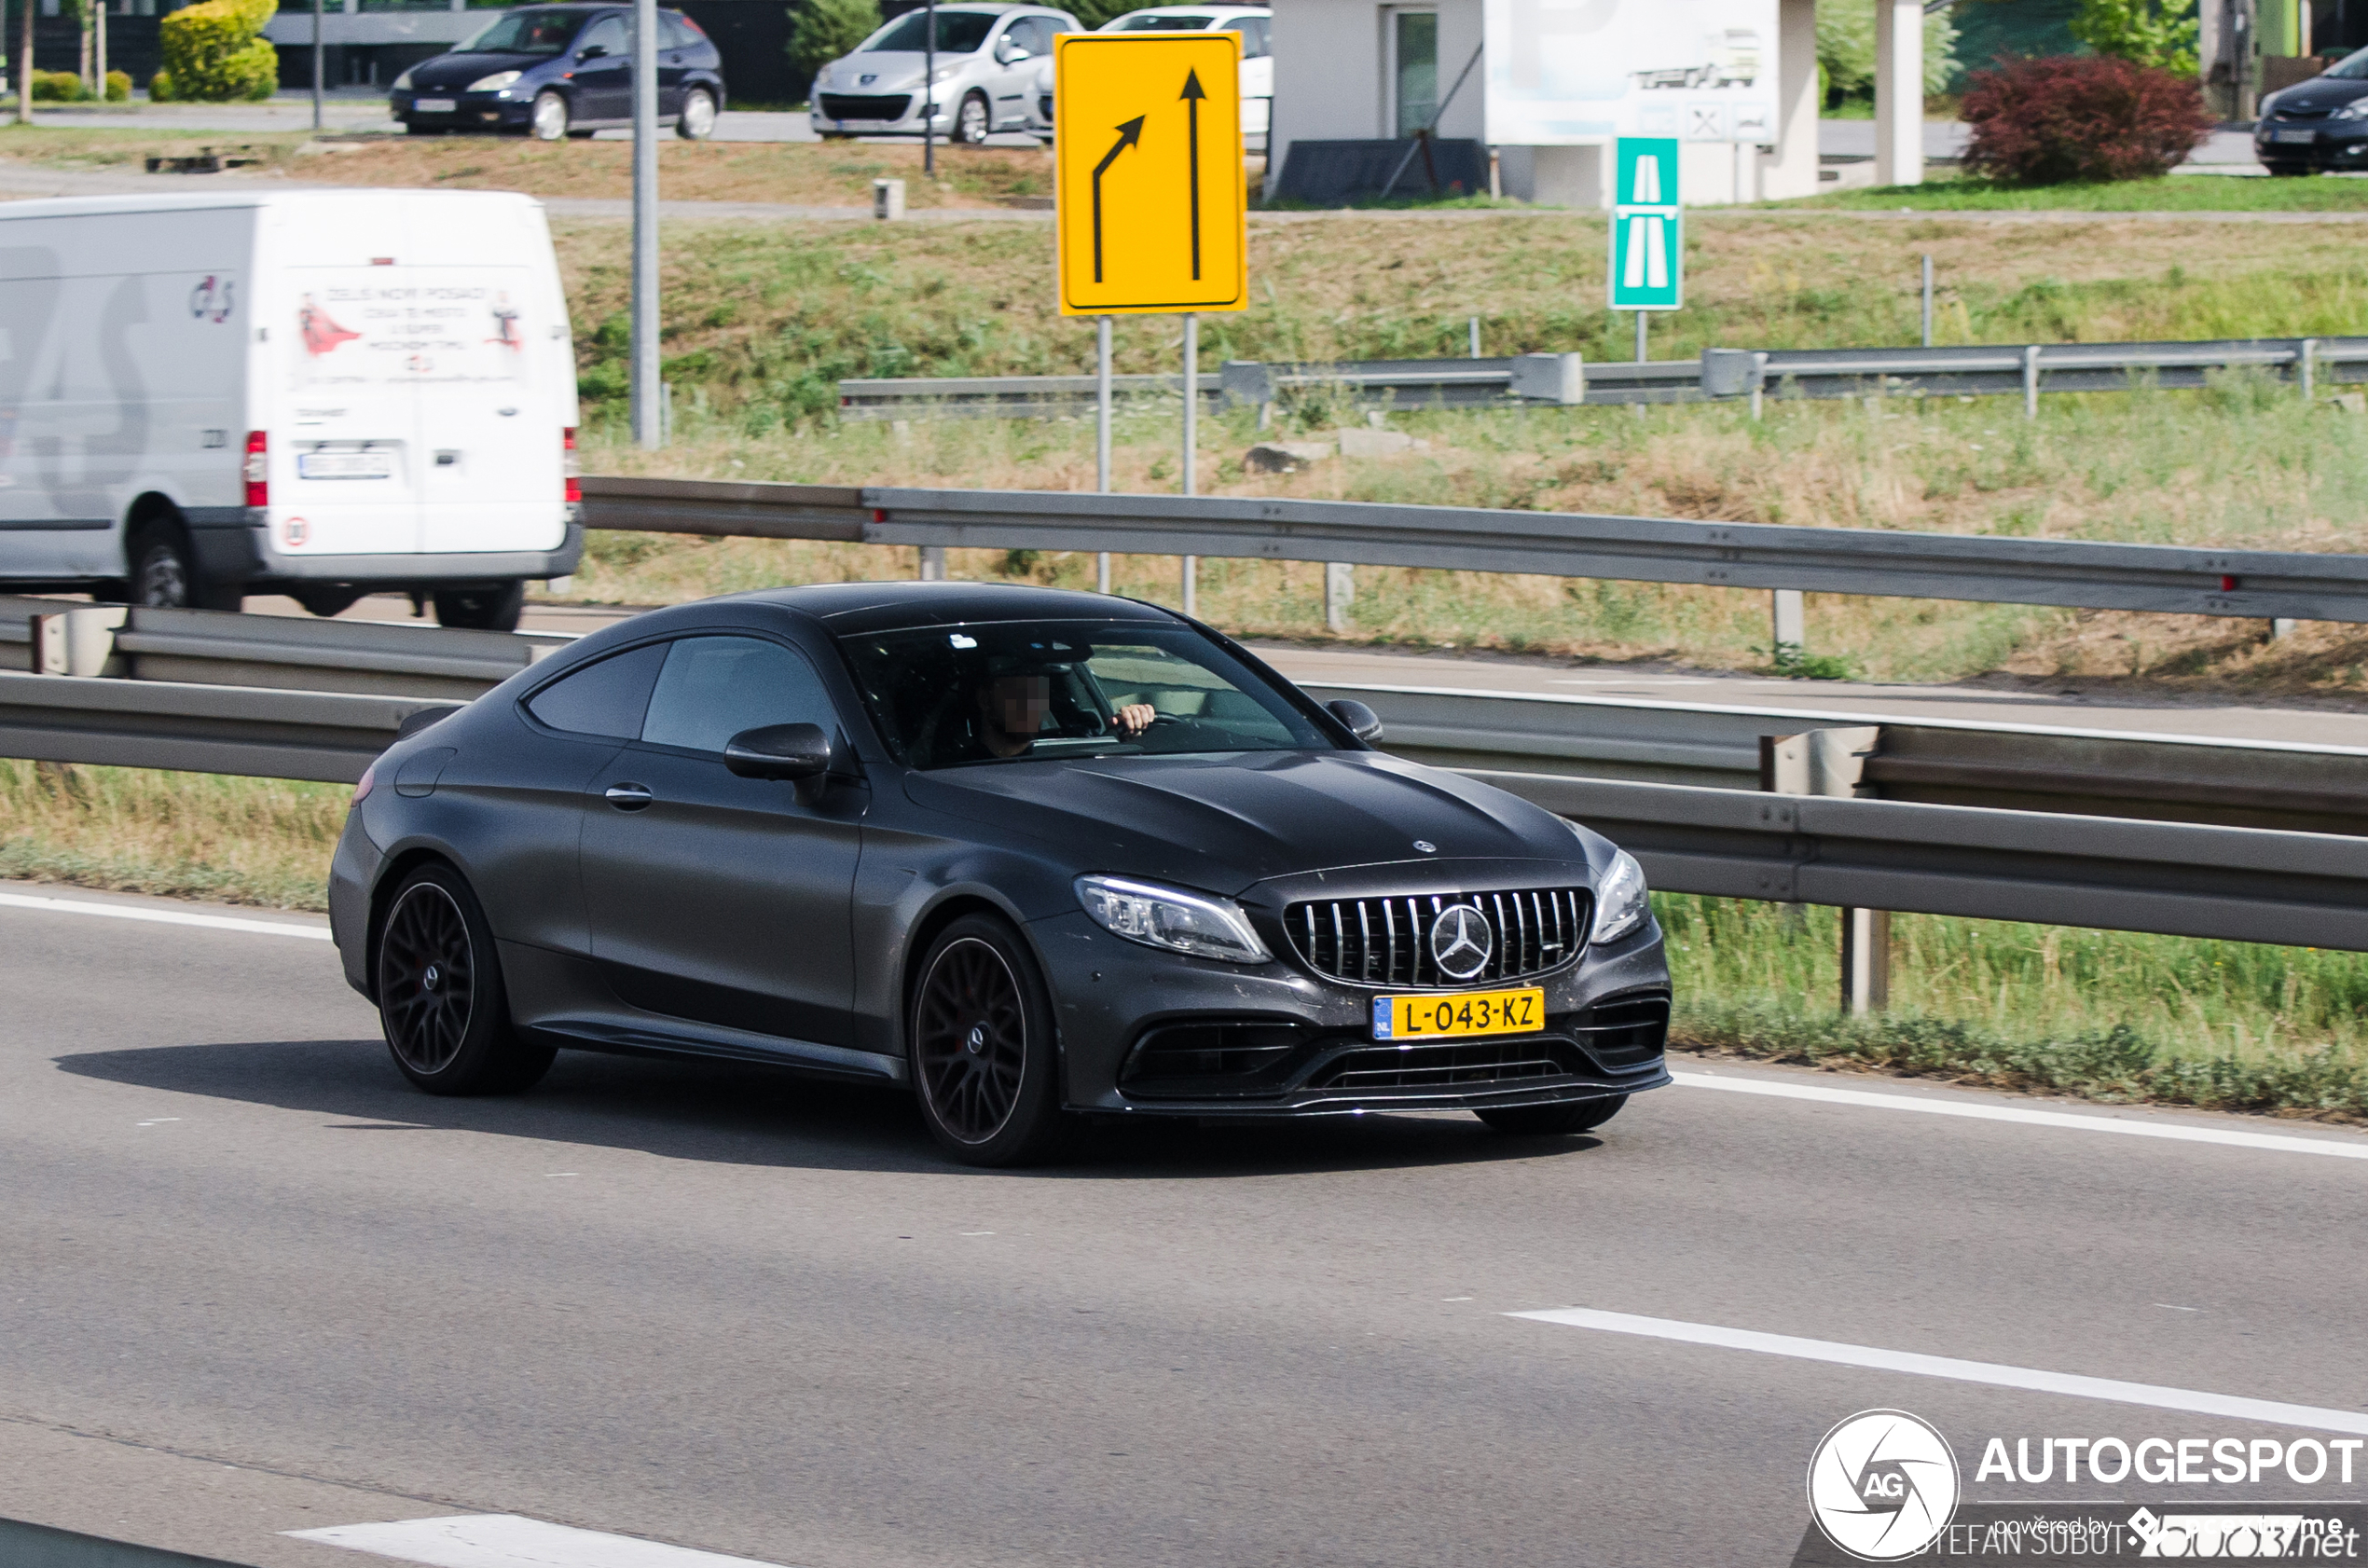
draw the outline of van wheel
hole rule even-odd
[[[685,140],[703,141],[712,136],[717,124],[718,111],[714,98],[703,89],[694,89],[686,94],[677,126],[677,134]]]
[[[525,587],[523,579],[504,584],[475,587],[439,590],[433,596],[438,625],[449,628],[484,629],[509,632],[516,630],[522,614]]]
[[[361,588],[340,587],[299,587],[289,590],[289,595],[312,615],[324,618],[333,618],[351,607],[365,595]]]
[[[216,588],[200,578],[186,532],[170,524],[149,524],[134,535],[126,555],[129,571],[129,603],[156,608],[187,608],[236,611],[242,607],[242,596],[234,588]]]
[[[571,115],[565,97],[555,90],[546,89],[537,95],[532,103],[530,114],[531,133],[535,139],[546,142],[557,142],[568,135]]]

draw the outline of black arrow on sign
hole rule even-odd
[[[1102,177],[1124,149],[1138,144],[1145,117],[1138,116],[1118,126],[1119,139],[1095,168],[1092,177],[1092,213],[1095,282],[1103,282],[1103,234]]]
[[[1205,95],[1194,71],[1188,69],[1188,76],[1180,97],[1188,105],[1189,126],[1188,134],[1191,260],[1191,276],[1196,281],[1201,279],[1200,198],[1198,170],[1198,107]]]

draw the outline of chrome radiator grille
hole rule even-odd
[[[1592,895],[1582,887],[1306,901],[1290,905],[1284,915],[1287,933],[1299,958],[1318,973],[1351,983],[1382,987],[1461,987],[1515,980],[1550,970],[1575,958],[1583,945]],[[1494,936],[1488,963],[1477,974],[1456,979],[1441,972],[1427,941],[1431,926],[1442,912],[1459,903],[1478,908]]]

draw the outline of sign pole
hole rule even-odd
[[[1635,345],[1634,359],[1637,364],[1647,363],[1647,341],[1649,315],[1645,310],[1640,309],[1635,312]]]
[[[1112,383],[1112,338],[1113,318],[1105,314],[1097,318],[1097,405],[1096,435],[1097,488],[1101,493],[1111,492]],[[1096,567],[1097,591],[1108,596],[1111,591],[1111,554],[1106,550],[1097,554]]]
[[[324,48],[321,30],[323,0],[313,0],[310,42],[312,72],[311,98],[312,102],[312,128],[316,133],[324,128],[323,96],[324,85]],[[100,18],[104,18],[106,0],[102,0],[99,9]],[[102,48],[102,90],[103,95],[103,48]],[[100,24],[103,31],[103,19]]]
[[[1183,315],[1182,365],[1183,373],[1182,458],[1181,493],[1188,497],[1196,495],[1196,446],[1198,401],[1198,313],[1188,312]],[[1181,589],[1184,613],[1189,616],[1196,614],[1196,557],[1182,557]]]
[[[927,0],[925,48],[925,73],[921,90],[924,124],[925,174],[934,176],[934,138],[933,134],[935,82],[934,78],[935,0]]]
[[[637,445],[643,449],[657,449],[665,444],[659,353],[658,237],[656,119],[656,15],[654,0],[636,0],[632,61],[633,199],[630,356],[631,415]]]

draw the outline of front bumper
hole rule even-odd
[[[916,89],[909,94],[914,101],[902,115],[894,118],[834,117],[825,115],[819,106],[809,109],[809,125],[818,134],[856,135],[902,135],[920,136],[924,134],[924,115],[918,103],[919,95]],[[932,128],[943,136],[952,125],[952,115],[945,102],[935,103]]]
[[[1398,1045],[1371,1039],[1372,990],[1315,978],[1282,961],[1251,968],[1174,956],[1112,937],[1081,912],[1054,916],[1029,928],[1046,967],[1061,1032],[1068,1106],[1076,1109],[1139,1116],[1260,1119],[1431,1109],[1472,1109],[1604,1098],[1664,1085],[1668,970],[1657,925],[1535,981],[1547,991],[1547,1028],[1535,1034]]]
[[[2265,122],[2255,134],[2253,144],[2256,158],[2266,166],[2306,167],[2324,170],[2368,169],[2368,120],[2319,121],[2307,126],[2286,126],[2274,121]],[[2309,141],[2279,141],[2279,132],[2307,134]]]
[[[521,101],[492,92],[437,93],[433,91],[392,94],[390,101],[390,117],[407,125],[453,130],[504,130],[527,128],[531,122],[531,98]],[[456,106],[449,112],[421,112],[416,105],[422,96],[433,101],[450,99]]]

